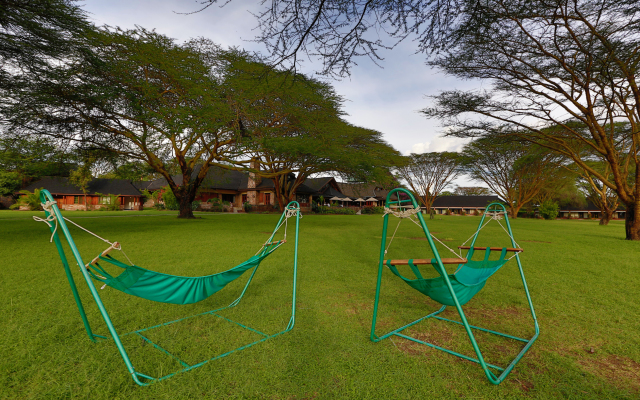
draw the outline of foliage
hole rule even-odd
[[[452,30],[458,26],[467,27],[476,5],[474,1],[446,1],[418,0],[398,1],[390,0],[375,2],[368,1],[336,0],[331,2],[304,0],[284,0],[260,4],[264,8],[252,11],[257,20],[259,33],[255,40],[263,43],[271,54],[274,63],[283,63],[294,68],[306,58],[316,58],[321,60],[322,66],[319,73],[339,77],[349,76],[352,67],[358,64],[357,57],[366,57],[378,64],[384,59],[381,51],[389,50],[410,36],[418,43],[417,52],[428,52],[432,49],[439,50],[446,47],[448,40],[454,40],[457,35],[452,37]],[[218,2],[214,0],[205,0],[201,9],[193,12],[201,11]]]
[[[251,158],[250,168],[259,176],[273,178],[277,200],[281,209],[294,198],[296,189],[311,175],[330,172],[352,180],[382,182],[389,178],[388,168],[397,161],[398,153],[383,140],[380,132],[355,126],[344,121],[343,100],[330,84],[298,74],[293,75],[286,71],[280,71],[247,54],[229,52],[228,56],[227,77],[225,82],[226,94],[240,122],[243,138],[241,142],[243,153]]]
[[[559,211],[559,206],[557,202],[551,200],[547,200],[541,204],[538,210],[540,214],[544,219],[548,220],[552,220],[557,218]]]
[[[211,164],[216,161],[236,161],[239,156],[231,145],[235,139],[234,119],[221,93],[217,72],[220,66],[217,46],[203,39],[180,44],[163,35],[142,29],[127,30],[105,28],[88,35],[84,40],[85,50],[57,64],[46,84],[31,82],[18,92],[12,92],[3,110],[10,120],[10,130],[17,132],[27,132],[56,138],[60,140],[80,140],[87,146],[112,152],[134,162],[144,162],[166,179],[180,206],[179,218],[193,218],[191,203]],[[171,176],[177,164],[183,182],[177,185]]]
[[[321,214],[347,215],[355,215],[356,211],[352,209],[345,207],[333,206],[335,207],[325,206],[318,206],[318,213]]]
[[[245,202],[244,204],[243,202],[243,208],[245,212],[250,212],[252,210],[252,206],[249,202]]]
[[[362,208],[362,214],[384,214],[384,207],[378,206],[366,206]]]
[[[31,79],[35,76],[41,77],[46,70],[51,60],[60,59],[73,52],[78,43],[75,39],[82,35],[91,26],[86,17],[86,12],[82,11],[74,0],[31,0],[27,1],[14,0],[3,2],[0,20],[0,57],[3,61],[0,67],[0,89],[12,89],[18,86],[21,79]]]
[[[411,154],[408,161],[403,165],[399,165],[396,169],[398,178],[406,181],[409,186],[429,212],[434,201],[447,185],[448,185],[462,173],[461,164],[461,160],[459,154],[454,152],[431,152],[433,153]]]
[[[17,200],[15,204],[11,205],[10,209],[18,209],[23,206],[28,207],[32,211],[39,211],[43,210],[42,205],[40,198],[40,192],[42,188],[36,189],[32,192],[25,190],[19,191],[20,196]]]
[[[119,195],[115,194],[109,194],[95,193],[99,196],[104,199],[100,203],[102,207],[99,208],[100,211],[121,211],[119,200]]]
[[[484,187],[464,187],[456,186],[454,190],[454,194],[460,196],[484,196],[493,194],[488,188]]]
[[[87,198],[88,188],[89,184],[93,179],[91,168],[96,159],[92,158],[85,158],[80,166],[73,170],[71,172],[69,176],[69,182],[79,187],[84,195],[84,199],[85,211],[89,211],[89,206],[87,203]]]
[[[13,195],[14,192],[20,188],[21,180],[20,182],[19,176],[17,172],[8,172],[0,170],[0,196],[8,196]]]
[[[44,138],[8,134],[6,132],[0,138],[0,169],[17,173],[19,179],[23,182],[27,182],[45,176],[68,176],[76,161],[73,151],[54,145],[51,140]]]
[[[194,210],[194,211],[200,206],[202,202],[198,200],[194,200],[191,204],[192,210]]]
[[[640,206],[640,172],[637,155],[640,150],[640,92],[637,88],[637,72],[640,68],[639,46],[640,8],[637,2],[608,0],[563,2],[535,0],[522,7],[515,0],[477,2],[469,25],[451,33],[451,45],[429,64],[460,79],[481,80],[485,90],[445,91],[433,97],[435,105],[423,111],[427,116],[441,119],[443,125],[452,128],[447,134],[462,137],[484,137],[515,136],[546,147],[571,160],[576,166],[614,190],[628,209],[626,239],[640,240],[640,220],[636,211]],[[594,162],[608,164],[608,175],[594,166]]]
[[[173,191],[169,189],[170,188],[166,186],[162,188],[162,199],[164,204],[164,208],[168,209],[169,210],[179,210],[180,206],[176,197]]]
[[[537,197],[544,187],[553,186],[563,175],[560,167],[562,159],[556,155],[542,148],[522,141],[486,139],[474,140],[463,148],[463,167],[472,179],[484,182],[489,188],[507,202],[507,206],[510,210],[510,215],[516,217],[520,208]]]

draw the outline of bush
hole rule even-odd
[[[171,189],[167,186],[166,185],[163,189],[163,192],[162,197],[164,204],[165,208],[169,210],[179,210],[179,204],[176,197],[175,196]]]
[[[539,212],[542,217],[547,220],[551,220],[555,219],[558,215],[559,211],[559,205],[555,201],[547,200],[541,204],[539,208]]]
[[[160,203],[156,203],[152,206],[157,210],[164,210],[165,208],[164,204]]]
[[[198,207],[199,207],[202,202],[199,200],[194,200],[192,203],[191,207],[194,212]]]
[[[445,212],[445,215],[451,215],[451,212],[448,208]]]
[[[384,214],[384,207],[369,206],[365,206],[362,210],[362,214]]]
[[[318,206],[318,213],[321,214],[347,215],[354,215],[357,213],[352,209],[348,208],[336,207]]]
[[[18,209],[22,206],[25,206],[29,208],[29,210],[35,211],[39,211],[43,210],[42,205],[40,199],[40,192],[42,188],[38,189],[35,189],[33,193],[26,190],[22,190],[19,192],[22,196],[18,198],[17,202],[9,207],[12,209]]]
[[[108,202],[101,203],[102,207],[99,208],[100,211],[121,211],[120,205],[118,201],[118,195],[110,194],[95,193],[98,195],[102,198],[104,197],[108,198]]]
[[[250,203],[246,202],[244,203],[243,204],[243,208],[245,212],[250,212],[252,208],[252,205]]]

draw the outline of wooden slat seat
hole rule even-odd
[[[441,260],[443,264],[463,264],[467,263],[467,259],[449,258],[442,258]],[[428,265],[432,264],[432,259],[413,259],[413,265]],[[390,265],[409,265],[409,259],[398,259],[396,260],[390,260]],[[384,262],[385,266],[389,260],[385,260]]]
[[[523,252],[523,249],[519,248],[507,248],[506,251],[509,252]],[[503,247],[490,247],[491,252],[492,251],[502,251]],[[488,248],[486,247],[473,247],[474,250],[485,250]],[[469,246],[458,246],[459,249],[471,249],[471,247]]]

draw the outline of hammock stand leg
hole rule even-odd
[[[284,330],[270,335],[259,331],[221,316],[217,312],[236,306],[244,296],[259,266],[256,266],[238,298],[227,306],[195,315],[168,322],[120,335],[116,331],[89,274],[60,212],[54,203],[51,209],[57,220],[58,228],[62,231],[86,281],[92,295],[110,333],[110,337],[94,334],[91,329],[74,280],[56,228],[50,227],[58,252],[63,264],[73,294],[86,330],[91,340],[96,343],[96,338],[113,340],[122,358],[129,373],[136,384],[143,386],[169,378],[177,374],[197,368],[209,362],[240,351],[267,340],[283,334],[294,328],[295,320],[298,246],[299,226],[299,206],[297,202],[291,202],[286,209],[297,209],[296,219],[292,295],[292,313],[288,324]],[[181,360],[146,337],[142,333],[149,330],[203,315],[211,315],[228,321],[262,336],[261,338],[255,341],[198,363],[191,365]],[[136,371],[121,341],[121,337],[135,334],[140,337],[146,342],[181,364],[184,368],[180,370],[158,378],[153,377]],[[41,190],[41,203],[49,201],[53,202],[53,198],[47,190]],[[282,215],[279,222],[271,236],[272,239],[286,214],[286,210]],[[46,212],[46,217],[49,217],[49,212]]]
[[[461,322],[444,318],[438,315],[448,307],[444,304],[440,309],[383,335],[378,336],[375,331],[380,296],[381,282],[385,253],[385,244],[387,239],[388,213],[384,216],[382,237],[372,323],[370,338],[373,342],[378,342],[391,336],[397,336],[456,356],[475,363],[480,364],[488,380],[493,384],[498,385],[505,379],[539,336],[539,327],[520,260],[519,255],[516,254],[517,263],[534,324],[535,333],[529,340],[468,324],[466,316],[458,300],[455,292],[422,215],[418,213],[417,215],[426,237],[437,261],[439,273],[444,279],[453,300]],[[455,323],[463,326],[476,354],[475,358],[411,337],[400,332],[416,324],[430,318]],[[486,362],[475,338],[473,329],[526,343],[522,349],[507,367],[503,368]],[[400,200],[400,193],[406,193],[415,208],[418,205],[411,193],[403,189],[395,189],[388,194],[386,204],[400,204],[408,200]],[[516,248],[508,218],[505,218],[512,244]],[[391,202],[390,198],[393,193],[397,193],[399,201]],[[472,250],[478,235],[478,230],[473,239],[470,251]],[[491,369],[497,370],[501,373],[497,377]],[[482,216],[479,227],[483,224],[486,214]],[[505,211],[503,205],[495,204],[496,209],[499,205]]]

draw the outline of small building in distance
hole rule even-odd
[[[94,210],[107,207],[112,198],[108,195],[116,195],[119,208],[125,210],[142,210],[142,194],[130,181],[121,179],[106,179],[96,178],[89,183],[87,193],[87,208]],[[59,209],[64,210],[85,210],[85,205],[84,194],[81,188],[71,183],[67,177],[44,177],[24,188],[24,189],[30,192],[43,188],[48,190],[56,201]]]
[[[558,214],[558,218],[579,219],[601,218],[601,210],[591,202],[587,200],[586,204],[577,206],[570,205],[561,207]],[[625,208],[623,206],[619,206],[612,216],[613,219],[624,219],[626,214]]]
[[[452,195],[450,196],[440,196],[435,199],[432,205],[435,214],[447,214],[447,210],[454,215],[472,215],[477,212],[481,214],[490,203],[502,201],[499,197],[495,195],[465,196]]]

